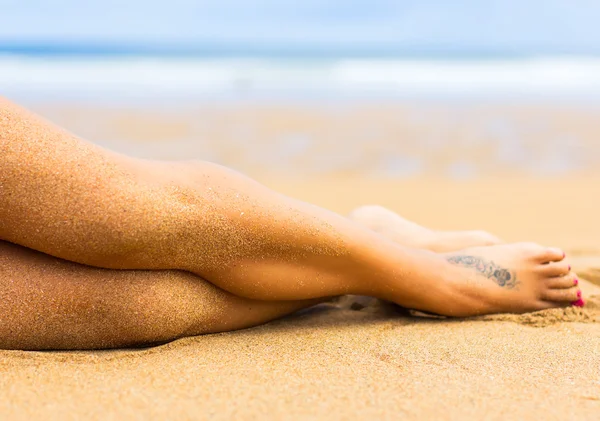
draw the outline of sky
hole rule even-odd
[[[594,0],[286,0],[0,0],[0,45],[19,43],[88,43],[157,45],[184,44],[188,45],[242,43],[263,46],[306,46],[337,47],[376,46],[403,49],[422,49],[472,51],[585,53],[600,53],[600,1]]]

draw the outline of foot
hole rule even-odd
[[[425,296],[422,304],[418,304],[414,308],[450,316],[470,316],[495,313],[522,313],[572,305],[579,306],[584,305],[576,276],[566,261],[564,252],[559,249],[544,247],[529,243],[519,243],[485,247],[470,248],[460,251],[442,255],[446,261],[446,267],[443,271],[448,282],[441,283],[442,287],[448,284],[448,289],[439,294],[432,294],[429,303]]]
[[[435,231],[424,227],[406,219],[386,208],[374,204],[357,208],[348,215],[350,219],[400,244],[413,248],[425,249],[441,253],[455,251],[477,246],[489,246],[502,243],[498,238],[484,231]]]

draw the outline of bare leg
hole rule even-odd
[[[275,193],[245,177],[219,166],[204,162],[189,164],[155,162],[136,160],[110,152],[65,133],[10,103],[0,101],[0,181],[3,196],[0,202],[0,238],[65,259],[99,267],[133,269],[176,269],[187,270],[236,295],[261,300],[300,300],[352,293],[380,297],[408,307],[456,316],[506,311],[521,312],[562,305],[577,299],[572,276],[563,260],[563,251],[529,244],[468,250],[459,263],[456,257],[403,247],[345,218],[325,210]],[[501,284],[494,274],[467,265],[471,258],[479,259],[488,270],[494,264],[511,274],[516,282]],[[559,289],[561,294],[548,294]]]
[[[93,268],[53,257],[5,242],[0,242],[0,349],[93,349],[136,346],[168,341],[184,336],[235,330],[257,325],[315,304],[324,300],[269,302],[246,299],[232,295],[189,273],[178,271],[126,271]]]

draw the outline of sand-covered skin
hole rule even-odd
[[[548,310],[524,315],[501,315],[461,320],[409,317],[376,300],[349,298],[270,324],[249,330],[184,339],[151,349],[93,352],[36,352],[0,351],[0,420],[51,420],[278,419],[527,420],[599,420],[600,408],[600,182],[597,154],[600,129],[597,110],[517,107],[470,109],[449,107],[438,109],[382,106],[353,110],[241,109],[199,108],[196,113],[107,110],[50,106],[45,114],[77,133],[129,153],[167,158],[214,158],[240,167],[275,189],[344,214],[361,204],[378,203],[434,229],[485,229],[508,241],[537,241],[550,246],[564,247],[575,270],[581,275],[586,307]],[[526,159],[501,178],[490,176],[504,168],[497,159],[500,151],[476,142],[491,136],[499,142],[514,135],[525,139],[526,157],[537,157],[536,166],[553,162],[554,153],[579,154],[582,174],[573,171],[556,178],[525,178]],[[377,158],[399,149],[425,160],[424,174],[446,177],[457,162],[468,162],[489,177],[474,181],[439,179],[386,179],[362,174]],[[300,168],[318,161],[318,153],[336,154],[347,168],[336,176],[288,178],[279,172],[292,161],[292,168]],[[295,145],[298,133],[315,137],[317,147],[308,149],[295,159],[279,160],[283,148],[266,153],[272,145]],[[433,150],[426,145],[444,137],[457,142],[458,148]],[[233,139],[247,144],[240,151],[229,142]],[[340,148],[340,139],[349,139],[351,148]],[[191,144],[187,138],[198,135],[201,141]],[[568,147],[574,135],[580,147]],[[374,140],[363,148],[356,140]],[[357,157],[365,166],[352,166]],[[358,157],[345,152],[362,151]]]
[[[600,286],[583,280],[581,284],[588,304],[584,309],[558,309],[518,316],[503,315],[463,320],[443,320],[402,316],[377,301],[365,300],[352,308],[350,299],[261,327],[243,331],[185,339],[152,349],[102,352],[47,353],[0,351],[0,419],[74,420],[79,419],[291,419],[453,419],[596,420],[600,411]],[[582,244],[589,252],[599,228],[592,216],[593,206],[581,199],[581,210],[563,204],[557,197],[567,201],[591,183],[586,179],[557,182],[553,190],[552,181],[490,181],[488,185],[497,187],[494,197],[483,204],[478,194],[484,182],[459,184],[440,192],[442,199],[453,193],[463,198],[463,204],[449,203],[442,214],[427,208],[433,199],[406,202],[407,192],[428,191],[448,182],[418,181],[393,182],[363,181],[359,190],[355,181],[336,180],[278,183],[280,189],[341,211],[357,202],[370,202],[379,197],[394,209],[420,213],[423,219],[441,228],[451,225],[449,218],[457,217],[459,228],[473,219],[475,227],[488,229],[502,236],[542,237],[557,246]],[[600,256],[579,251],[572,260],[575,269],[586,275],[600,270]],[[512,201],[516,208],[513,213],[496,213],[500,204]],[[334,196],[326,194],[322,189],[337,185]],[[534,186],[525,197],[520,194],[528,183]],[[582,221],[573,216],[578,212],[588,220]],[[552,201],[559,204],[553,208],[544,206]],[[556,195],[552,200],[545,195],[551,191]],[[523,207],[528,200],[536,208]],[[599,284],[599,277],[589,280]]]

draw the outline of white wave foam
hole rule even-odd
[[[267,59],[168,59],[134,58],[86,59],[0,56],[0,90],[6,93],[99,96],[187,96],[233,94],[243,91],[253,93],[359,95],[408,96],[537,95],[573,95],[589,97],[600,97],[600,58],[546,58],[522,60],[458,61],[398,60],[350,60],[310,61]]]

